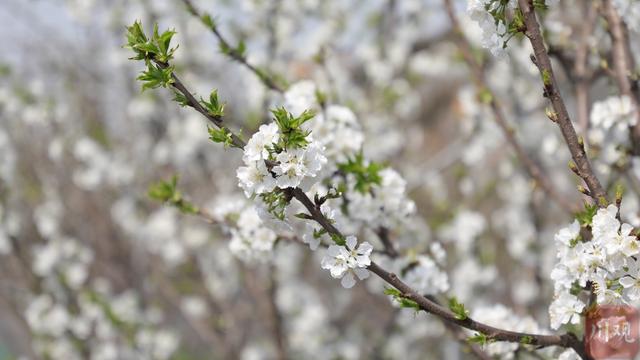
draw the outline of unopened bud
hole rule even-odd
[[[557,113],[550,108],[546,107],[545,112],[548,118],[552,121],[556,123],[557,123],[558,119],[558,117]]]
[[[572,161],[569,161],[568,165],[571,171],[575,173],[576,175],[580,176],[579,169],[578,169],[576,164]]]
[[[578,185],[577,187],[578,191],[585,195],[590,196],[590,191],[583,186],[582,185]]]

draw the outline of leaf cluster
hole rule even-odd
[[[152,199],[168,204],[175,207],[183,213],[190,214],[198,213],[199,209],[195,206],[183,198],[182,194],[177,189],[178,177],[174,175],[171,180],[159,182],[150,186],[148,190],[148,196]]]
[[[222,117],[224,114],[224,108],[225,104],[219,102],[218,97],[217,90],[213,90],[210,94],[208,102],[201,98],[200,102],[205,109],[207,110],[208,114],[214,117]]]
[[[466,320],[468,317],[469,312],[462,303],[458,302],[457,298],[453,297],[451,298],[450,298],[448,303],[449,307],[449,309],[453,312],[454,316],[457,320]]]
[[[310,120],[315,116],[315,112],[310,110],[306,110],[298,116],[294,116],[283,107],[279,107],[271,111],[281,134],[280,140],[276,146],[275,153],[285,149],[304,148],[308,143],[307,138],[310,132],[301,128],[303,124]]]
[[[384,294],[392,296],[397,303],[403,308],[409,308],[413,309],[417,311],[421,310],[421,309],[418,303],[410,299],[405,296],[398,290],[394,288],[387,288],[384,290]]]
[[[177,47],[171,47],[171,41],[176,32],[171,29],[160,33],[157,24],[154,25],[153,33],[150,38],[145,34],[140,21],[135,21],[131,26],[127,27],[127,31],[126,35],[127,41],[126,47],[132,50],[136,55],[131,60],[144,60],[147,67],[138,77],[137,79],[143,82],[142,90],[166,87],[174,83],[173,75],[174,67],[167,64],[172,59]]]
[[[233,139],[233,134],[225,127],[217,129],[210,127],[208,129],[209,139],[217,143],[222,143],[226,148],[235,146]]]
[[[581,225],[582,227],[591,226],[592,224],[592,220],[596,213],[597,213],[598,207],[598,205],[585,203],[584,208],[584,209],[576,214],[576,218]]]
[[[368,193],[373,185],[379,185],[382,180],[380,172],[384,167],[382,164],[371,161],[372,162],[365,162],[364,156],[361,151],[352,158],[348,158],[347,162],[338,164],[338,168],[342,173],[354,175],[356,181],[355,185],[355,189],[362,193]]]
[[[260,197],[267,207],[267,211],[279,220],[284,221],[286,217],[285,210],[291,199],[284,191],[280,190],[276,190],[268,193],[260,194]]]
[[[137,21],[132,25],[127,28],[127,45],[124,46],[129,48],[135,52],[136,56],[132,57],[133,60],[146,60],[144,61],[154,60],[162,63],[166,63],[173,58],[173,56],[178,47],[171,47],[171,43],[172,37],[176,34],[175,30],[171,29],[165,31],[160,34],[157,23],[155,24],[151,38],[147,37],[143,29],[141,21]]]

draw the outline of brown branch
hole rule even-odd
[[[404,297],[414,301],[419,305],[421,309],[438,317],[443,320],[461,327],[476,331],[486,335],[488,339],[495,341],[501,341],[523,343],[544,347],[551,346],[558,346],[566,348],[572,348],[584,358],[586,358],[585,350],[581,341],[573,333],[568,333],[561,335],[544,335],[523,333],[500,329],[478,322],[470,318],[462,320],[459,319],[447,309],[429,300],[418,293],[398,278],[396,274],[388,272],[373,262],[372,262],[368,269],[393,286],[402,293]]]
[[[242,64],[255,74],[264,84],[266,86],[270,89],[280,93],[284,92],[284,88],[278,84],[276,80],[274,79],[264,71],[249,63],[245,55],[236,50],[222,35],[216,26],[210,26],[203,21],[204,18],[202,13],[194,6],[191,0],[182,0],[189,12],[200,20],[216,37],[221,44],[221,48],[226,49],[227,54],[234,60]]]
[[[602,12],[608,24],[608,31],[611,37],[612,45],[613,76],[619,90],[622,95],[629,97],[635,109],[636,115],[636,124],[632,128],[631,137],[634,155],[640,155],[640,111],[639,100],[633,90],[637,90],[637,84],[631,82],[630,77],[634,66],[634,61],[632,53],[629,46],[629,40],[627,28],[611,1],[612,0],[603,0]]]
[[[585,20],[580,29],[580,38],[576,49],[573,70],[575,86],[576,108],[577,120],[580,130],[583,135],[588,131],[589,125],[589,117],[590,103],[589,90],[594,74],[589,72],[587,68],[587,64],[589,51],[589,38],[593,31],[596,20],[596,14],[595,4],[585,1],[583,5],[585,14]]]
[[[544,89],[544,94],[550,101],[554,111],[554,120],[558,125],[576,165],[578,175],[583,179],[590,191],[591,196],[599,206],[608,205],[607,195],[604,189],[594,173],[586,154],[583,141],[578,138],[559,90],[550,59],[545,46],[541,33],[539,24],[533,7],[530,0],[518,0],[519,7],[524,17],[525,29],[526,27],[525,35],[529,39],[534,51],[535,56],[533,59],[540,72],[543,81]]]
[[[389,229],[383,226],[382,226],[377,229],[376,233],[383,244],[386,254],[393,258],[395,258],[399,256],[399,254],[389,236]]]
[[[276,300],[278,283],[277,282],[275,271],[275,267],[271,266],[270,281],[268,288],[268,302],[271,319],[272,330],[276,347],[278,360],[284,360],[288,359],[287,353],[286,338],[284,332],[282,314],[278,308]]]
[[[214,116],[209,113],[186,87],[173,71],[171,75],[174,82],[170,85],[183,95],[187,101],[187,105],[191,107],[200,113],[215,126],[221,129],[224,128],[222,116]],[[243,140],[232,132],[232,142],[234,146],[242,149],[246,144]],[[156,65],[163,69],[165,69],[170,65],[153,60]]]
[[[559,346],[567,348],[572,348],[582,356],[587,358],[581,341],[574,335],[570,333],[559,335],[544,335],[515,332],[496,328],[476,321],[469,318],[460,321],[452,312],[421,295],[406,284],[395,274],[388,272],[372,261],[368,269],[375,274],[401,292],[403,297],[415,301],[421,309],[436,316],[442,320],[465,328],[483,333],[491,340],[524,343],[543,347],[550,346]],[[336,228],[331,223],[322,213],[317,205],[313,203],[300,188],[289,188],[288,190],[309,212],[315,221],[319,224],[330,234],[343,237],[342,233]]]
[[[515,131],[507,122],[502,107],[498,101],[496,95],[490,88],[486,80],[484,70],[480,64],[476,61],[470,44],[462,32],[460,25],[453,9],[452,0],[444,0],[445,7],[453,28],[454,36],[454,40],[460,50],[465,61],[470,69],[478,92],[487,92],[490,96],[488,103],[494,116],[496,122],[502,131],[507,141],[524,167],[529,176],[539,185],[542,190],[562,208],[568,212],[573,212],[577,211],[577,207],[560,194],[551,182],[539,165],[531,158],[517,140]]]

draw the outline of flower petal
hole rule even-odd
[[[349,271],[341,280],[341,285],[345,288],[351,288],[355,285],[356,281],[352,273],[350,272]]]

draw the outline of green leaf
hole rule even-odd
[[[385,286],[384,294],[396,297],[397,296],[402,296],[402,293],[398,290],[394,288],[386,287]]]
[[[201,20],[205,25],[211,29],[214,29],[216,26],[214,19],[208,13],[204,13],[201,18]]]
[[[453,312],[454,316],[457,320],[466,320],[468,317],[469,312],[465,308],[464,304],[458,302],[458,300],[454,297],[453,297],[449,299],[449,309]]]
[[[354,174],[356,182],[353,188],[362,193],[368,193],[373,185],[380,185],[382,178],[379,173],[384,167],[382,164],[374,162],[366,162],[363,155],[360,151],[352,158],[348,159],[346,163],[339,163],[337,168],[341,171],[348,174]]]
[[[141,60],[146,59],[147,55],[145,51],[138,47],[148,42],[140,21],[135,21],[132,25],[126,28],[127,30],[126,36],[127,40],[127,45],[124,46],[131,49],[136,53],[136,56],[130,59]]]
[[[315,116],[315,112],[310,110],[306,110],[296,118],[283,107],[270,110],[274,116],[274,120],[278,126],[281,135],[278,145],[281,149],[300,148],[305,147],[308,143],[307,138],[310,132],[302,129],[301,126]]]
[[[392,296],[398,303],[402,308],[411,308],[417,310],[421,309],[418,303],[406,297],[398,290],[394,288],[386,287],[384,291],[384,294]]]
[[[547,87],[551,86],[552,82],[551,75],[550,71],[546,69],[545,68],[542,72],[542,78],[544,86]]]
[[[330,234],[330,235],[332,239],[337,245],[344,246],[346,245],[346,240],[343,236],[336,234]]]
[[[233,137],[231,132],[227,128],[223,127],[219,129],[214,128],[210,127],[208,129],[209,135],[209,139],[217,143],[222,143],[225,147],[229,147],[233,146]]]
[[[285,212],[290,200],[283,191],[278,189],[268,193],[259,194],[261,198],[267,207],[267,211],[275,217],[280,220],[284,221],[286,217]]]
[[[167,30],[160,34],[157,23],[154,26],[152,37],[148,39],[144,32],[141,22],[137,21],[127,29],[127,45],[124,46],[131,49],[137,54],[131,59],[138,60],[154,60],[162,63],[166,63],[173,58],[173,55],[178,46],[172,49],[170,45],[172,37],[177,33],[173,30]]]
[[[420,310],[420,307],[418,303],[410,299],[402,297],[398,299],[399,301],[400,306],[404,308],[412,308],[416,310]]]
[[[176,187],[178,179],[177,176],[174,175],[170,181],[162,181],[157,183],[150,186],[148,190],[148,195],[151,199],[163,202],[167,202],[171,200],[176,192]]]
[[[210,115],[214,117],[222,117],[224,114],[224,108],[225,104],[219,102],[218,97],[217,90],[214,89],[210,94],[209,101],[205,101],[204,99],[200,99],[202,104]]]
[[[313,220],[314,218],[310,215],[306,213],[298,213],[294,215],[294,216],[300,219],[307,220]]]
[[[315,239],[317,239],[326,234],[328,234],[327,233],[326,229],[322,228],[320,229],[314,229],[313,231],[313,235]]]
[[[175,207],[183,213],[193,214],[198,212],[199,210],[196,206],[185,200],[177,189],[178,177],[174,175],[171,180],[159,182],[150,186],[148,190],[148,196],[152,199],[168,204]]]
[[[532,344],[533,340],[534,340],[533,337],[526,335],[520,339],[520,343],[525,345]]]
[[[148,53],[148,55],[154,55],[160,52],[160,51],[156,45],[152,43],[148,42],[146,43],[142,43],[134,45],[133,48],[134,49],[139,51]]]
[[[468,342],[474,344],[485,345],[489,343],[490,339],[485,334],[478,332],[473,335],[467,339]]]
[[[480,101],[484,104],[490,104],[493,100],[493,96],[491,92],[491,91],[486,88],[483,87],[479,92],[478,94]]]
[[[243,57],[244,58],[246,54],[246,45],[244,40],[240,40],[235,50],[235,55],[239,57]]]
[[[232,50],[230,46],[225,42],[224,41],[220,41],[219,44],[219,48],[221,52],[222,53],[226,55],[230,55]]]
[[[175,91],[173,100],[178,103],[181,107],[185,107],[190,105],[189,100],[181,93],[177,91]]]
[[[597,213],[598,207],[597,205],[593,204],[593,205],[586,203],[585,202],[585,207],[583,211],[577,213],[576,215],[576,219],[578,220],[582,227],[590,226],[592,223],[593,216]]]
[[[160,87],[167,87],[174,83],[174,80],[172,76],[174,70],[174,66],[169,66],[164,69],[148,61],[147,70],[142,72],[137,78],[137,80],[143,81],[142,90],[153,89]]]

